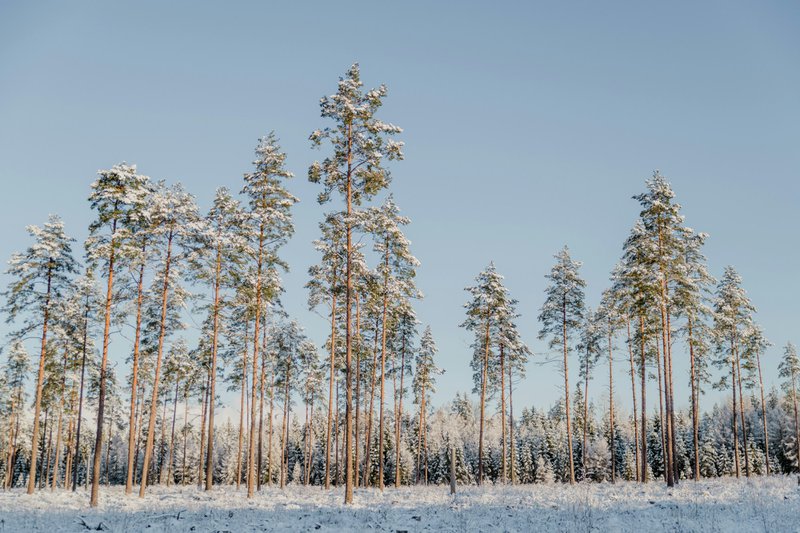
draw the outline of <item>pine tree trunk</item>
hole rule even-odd
[[[215,266],[214,298],[213,309],[213,322],[212,345],[210,376],[210,387],[208,407],[208,421],[207,446],[206,451],[205,490],[211,490],[213,485],[214,457],[214,419],[215,411],[217,362],[219,327],[220,299],[221,273],[221,245],[218,245]]]
[[[184,392],[184,396],[183,400],[184,406],[184,422],[182,431],[183,435],[183,448],[182,455],[181,478],[181,485],[186,485],[187,461],[187,448],[189,431],[188,430],[188,387]],[[202,452],[198,455],[198,459],[202,466]],[[202,474],[202,467],[200,471]]]
[[[384,488],[384,414],[385,392],[385,376],[386,354],[387,332],[387,317],[388,295],[389,271],[389,252],[388,239],[385,239],[385,248],[384,267],[385,269],[383,299],[382,320],[381,318],[382,328],[381,367],[380,376],[380,393],[379,416],[378,479],[378,487],[382,492]]]
[[[262,306],[262,277],[265,230],[263,222],[260,227],[256,284],[256,301],[254,325],[252,372],[252,384],[251,395],[249,437],[247,471],[247,497],[251,498],[254,494],[255,486],[255,444],[256,416],[256,404],[258,381],[259,340],[259,330]]]
[[[584,382],[583,423],[582,422],[583,436],[581,460],[582,470],[582,479],[586,481],[586,452],[588,448],[588,427],[589,423],[588,410],[588,401],[589,397],[588,393],[589,387],[589,382],[590,366],[589,355],[587,352],[586,358]]]
[[[501,400],[500,404],[501,408],[501,433],[502,445],[501,476],[503,485],[507,482],[507,470],[506,459],[507,455],[506,432],[505,407],[505,361],[504,346],[502,342],[500,344],[500,365],[501,387]]]
[[[42,396],[42,392],[44,381],[46,354],[47,342],[47,332],[49,320],[52,277],[52,264],[48,269],[45,302],[43,310],[43,320],[40,358],[38,368],[35,402],[33,423],[32,428],[32,434],[31,457],[27,493],[32,495],[35,489],[36,475],[36,462],[37,451],[39,444],[39,421],[41,413]]]
[[[395,473],[395,487],[399,488],[401,484],[401,458],[402,436],[402,414],[403,404],[404,382],[405,368],[406,346],[406,339],[404,335],[402,342],[400,373],[400,384],[397,411],[396,436],[395,443],[396,454]]]
[[[289,422],[288,418],[289,414],[290,390],[291,365],[287,363],[285,377],[284,404],[283,420],[281,440],[281,462],[280,485],[281,490],[285,487],[287,479],[288,457],[288,444]]]
[[[143,286],[145,265],[144,257],[147,246],[143,244],[141,251],[142,257],[142,262],[139,269],[139,273],[137,285],[136,316],[132,366],[130,410],[128,444],[127,464],[125,494],[131,494],[134,479],[135,463],[135,458],[134,453],[137,430],[136,421],[136,414],[138,379],[142,317],[143,296],[144,294]]]
[[[114,218],[112,225],[108,270],[108,279],[104,313],[105,317],[103,339],[102,358],[101,362],[98,399],[96,435],[92,475],[92,485],[90,501],[90,507],[98,506],[101,461],[106,388],[106,374],[111,322],[111,308],[113,296],[113,285],[115,254],[115,237],[117,222]]]
[[[700,477],[699,436],[699,424],[698,415],[699,411],[698,402],[698,380],[696,370],[696,366],[693,337],[693,321],[691,316],[689,316],[687,322],[690,359],[691,407],[692,412],[693,442],[694,457],[693,466],[694,480],[698,481]]]
[[[641,466],[641,474],[640,478],[643,483],[647,483],[648,479],[647,473],[648,469],[647,446],[647,426],[646,403],[646,341],[644,325],[644,318],[641,314],[639,318],[640,324],[640,341],[641,366],[640,370],[641,374],[641,450],[640,462]]]
[[[207,414],[213,402],[210,392],[211,373],[209,369],[206,376],[205,385],[201,391],[201,422],[198,440],[199,451],[198,458],[198,465],[197,484],[198,488],[202,487],[204,482],[204,476],[207,471],[207,464],[203,464],[206,451],[207,439],[210,443],[206,429]],[[212,465],[212,480],[213,478],[213,463],[208,463]]]
[[[794,369],[792,366],[792,399],[794,416],[795,436],[795,450],[798,469],[800,471],[800,420],[798,416],[798,405],[796,388],[797,380]]]
[[[485,346],[481,378],[480,416],[479,425],[478,477],[477,484],[482,485],[484,475],[483,460],[483,444],[485,416],[485,404],[487,388],[488,374],[488,367],[490,347],[490,327],[491,309],[487,309],[485,333]]]
[[[662,374],[661,355],[658,342],[655,342],[656,354],[659,403],[660,434],[662,450],[662,461],[664,468],[664,477],[667,481],[671,477],[668,459],[668,455],[667,444],[668,440],[665,429],[664,395],[665,395],[664,386],[662,379]]]
[[[151,406],[142,472],[142,477],[139,490],[139,498],[144,497],[148,479],[148,470],[153,452],[154,438],[158,400],[159,379],[163,354],[164,342],[166,334],[166,321],[168,305],[169,281],[173,236],[171,229],[167,239],[167,251],[165,261],[164,283],[163,283],[158,345],[153,387],[151,399]],[[95,455],[95,470],[99,467],[99,457]],[[94,476],[100,475],[96,470]],[[106,323],[109,323],[108,313]]]
[[[762,418],[764,437],[766,464],[766,475],[770,476],[770,465],[769,442],[769,437],[767,419],[763,377],[761,367],[760,358],[760,354],[758,350],[756,350],[756,358],[759,380],[762,414]]]
[[[66,386],[67,365],[68,357],[68,352],[65,348],[62,372],[61,399],[59,408],[59,412],[57,425],[54,463],[53,474],[51,485],[51,491],[56,488],[60,474],[60,465],[62,434],[62,424],[64,407],[67,403],[65,398]]]
[[[634,438],[635,480],[639,482],[641,478],[640,461],[641,463],[638,423],[635,379],[635,374],[633,347],[632,343],[630,325],[630,320],[626,318],[627,336],[627,341],[629,354],[631,383],[632,401],[633,414]]]
[[[352,354],[351,310],[352,292],[352,206],[352,142],[353,138],[352,121],[347,124],[347,170],[346,199],[347,213],[346,228],[347,250],[346,275],[345,324],[346,363],[345,394],[346,405],[345,410],[345,504],[353,504],[353,449],[352,420],[353,416],[352,409],[352,366],[351,362]]]
[[[749,450],[747,434],[747,428],[745,420],[745,413],[744,409],[741,373],[740,361],[737,344],[735,351],[736,375],[736,384],[738,384],[739,394],[739,401],[742,436],[745,464],[745,473],[746,477],[750,477],[750,471]]]
[[[513,408],[513,391],[512,370],[513,364],[508,364],[508,377],[509,399],[509,434],[510,454],[511,464],[510,468],[511,474],[511,483],[512,485],[516,484],[516,477],[515,468],[516,464],[514,427]]]
[[[354,452],[353,468],[354,472],[353,484],[357,489],[359,485],[359,448],[360,426],[359,422],[360,418],[361,377],[361,346],[360,323],[360,299],[358,293],[355,293],[353,297],[356,305],[356,318],[355,333],[357,345],[355,363],[356,361],[355,386],[355,408],[354,412],[355,416],[354,440],[353,444]]]
[[[611,482],[616,483],[616,452],[614,410],[613,368],[613,354],[612,337],[613,333],[611,328],[611,324],[609,324],[608,340],[609,358],[609,417],[610,439],[611,465]]]
[[[335,366],[336,344],[336,290],[335,283],[337,273],[335,266],[332,273],[331,290],[331,325],[330,348],[329,396],[327,421],[326,444],[325,479],[324,483],[326,489],[330,489],[331,465],[331,444],[334,401]]]
[[[732,400],[732,421],[734,452],[735,474],[738,479],[740,476],[739,453],[738,431],[737,422],[737,401],[736,372],[735,361],[733,357],[733,342],[731,348],[732,352],[731,359],[731,378]]]
[[[176,420],[180,379],[176,375],[176,383],[174,396],[171,429],[171,433],[168,454],[167,473],[166,482],[167,486],[170,486],[172,482],[174,474],[172,470],[174,462],[174,452],[175,434]]]
[[[365,463],[363,479],[363,486],[366,487],[369,485],[369,476],[371,468],[371,440],[374,412],[374,403],[376,380],[378,361],[378,342],[379,337],[378,332],[380,318],[376,317],[374,336],[374,343],[370,390],[369,411],[365,439]]]
[[[259,406],[258,425],[257,480],[257,490],[260,492],[263,478],[262,460],[263,456],[263,431],[264,409],[264,398],[266,391],[265,383],[266,373],[266,341],[267,329],[265,323],[262,338],[263,342],[262,349],[262,356],[260,374],[260,385]]]
[[[271,485],[272,481],[272,453],[273,429],[274,407],[274,365],[270,364],[270,386],[269,393],[270,399],[269,412],[268,429],[267,462],[267,470],[266,474],[267,480],[267,485]]]
[[[247,379],[248,335],[247,335],[249,323],[245,323],[245,333],[244,337],[245,341],[242,363],[242,374],[241,389],[239,426],[236,471],[237,469],[236,486],[237,490],[239,489],[242,477],[242,459],[243,443],[244,417],[246,408],[245,403],[245,398],[247,386]]]
[[[566,425],[569,465],[570,484],[575,484],[575,473],[574,464],[572,431],[571,418],[571,407],[569,395],[568,353],[567,336],[566,302],[565,298],[562,303],[562,332],[563,354],[563,362],[565,393],[565,403]]]

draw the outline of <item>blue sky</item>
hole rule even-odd
[[[325,336],[325,320],[306,310],[306,270],[317,258],[311,245],[324,210],[314,201],[319,189],[305,180],[308,163],[324,155],[309,148],[308,133],[324,124],[317,104],[352,62],[359,61],[366,85],[388,84],[390,93],[381,117],[405,128],[406,160],[393,166],[395,200],[413,221],[407,232],[421,265],[418,282],[426,297],[417,307],[420,320],[433,328],[446,374],[440,381],[437,403],[471,387],[469,336],[457,326],[463,320],[464,287],[493,259],[519,303],[521,332],[537,354],[515,396],[517,405],[550,405],[561,394],[556,366],[540,365],[546,345],[536,340],[537,316],[553,254],[566,243],[583,265],[590,303],[596,303],[639,209],[631,197],[657,167],[671,180],[690,226],[711,234],[706,251],[714,275],[731,263],[739,270],[768,336],[776,345],[764,359],[769,384],[776,383],[780,347],[798,334],[798,262],[800,135],[800,6],[793,2],[458,2],[281,2],[130,2],[3,2],[0,9],[0,258],[28,245],[24,225],[44,223],[49,212],[62,215],[70,233],[82,242],[91,216],[86,199],[95,171],[126,160],[153,178],[182,181],[206,210],[216,186],[239,189],[258,137],[275,129],[296,177],[290,188],[302,200],[295,210],[297,234],[283,252],[292,269],[286,277],[285,306],[319,342]],[[676,351],[678,405],[688,403],[683,349]],[[114,341],[115,358],[127,354],[127,340]],[[606,381],[598,379],[593,386],[598,394]]]

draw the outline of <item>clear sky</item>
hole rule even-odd
[[[800,165],[800,4],[791,1],[625,2],[45,2],[3,1],[0,14],[0,258],[29,245],[23,226],[44,223],[49,212],[61,214],[70,233],[82,242],[91,216],[86,198],[96,171],[125,160],[153,178],[182,181],[206,210],[217,186],[239,190],[258,137],[275,129],[296,177],[290,188],[302,201],[294,211],[297,233],[283,254],[293,270],[285,278],[285,305],[319,343],[325,338],[325,319],[306,311],[305,272],[317,258],[311,244],[325,209],[314,201],[319,188],[306,181],[309,162],[324,155],[309,148],[308,133],[326,124],[319,116],[318,98],[334,91],[338,77],[356,60],[367,85],[386,83],[391,91],[380,116],[404,128],[406,161],[393,165],[395,200],[414,223],[406,231],[422,264],[417,281],[427,297],[417,305],[419,318],[434,329],[446,375],[440,379],[437,403],[471,387],[469,335],[459,328],[467,295],[462,289],[493,259],[519,304],[521,332],[537,354],[515,394],[515,405],[550,405],[561,394],[556,366],[535,364],[545,359],[545,344],[536,340],[537,316],[553,254],[566,243],[583,264],[590,304],[596,303],[639,209],[631,197],[657,167],[671,180],[690,226],[712,235],[705,250],[715,276],[729,263],[739,270],[769,339],[777,345],[764,358],[769,385],[777,381],[776,362],[787,339],[800,342],[798,300]],[[685,355],[676,345],[677,403],[687,405]],[[114,340],[115,358],[127,354],[127,339]]]

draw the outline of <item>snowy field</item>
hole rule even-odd
[[[643,487],[634,483],[570,485],[532,485],[517,487],[461,487],[454,499],[445,487],[386,489],[383,494],[376,490],[357,490],[353,507],[343,506],[341,488],[327,492],[318,488],[289,487],[285,490],[265,489],[249,502],[244,493],[225,486],[207,494],[192,487],[152,488],[144,499],[125,497],[119,487],[104,490],[99,509],[89,510],[87,493],[40,492],[30,498],[20,489],[0,493],[0,532],[37,531],[57,532],[86,530],[169,532],[196,531],[408,531],[633,531],[641,533],[658,531],[765,532],[800,531],[800,490],[795,477],[776,477],[751,481],[717,480],[697,482],[686,481],[671,491],[659,482]]]

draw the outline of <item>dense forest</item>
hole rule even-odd
[[[771,345],[755,320],[755,309],[735,268],[727,266],[718,281],[708,271],[703,250],[707,235],[687,227],[669,181],[656,171],[633,198],[641,209],[627,236],[620,236],[620,258],[595,309],[588,307],[580,264],[566,246],[555,254],[545,295],[515,295],[541,299],[539,336],[558,357],[562,401],[548,407],[514,406],[514,391],[525,383],[527,364],[537,357],[522,340],[516,302],[492,262],[468,284],[463,302],[453,302],[453,319],[473,336],[472,353],[463,355],[473,372],[472,391],[438,407],[431,402],[441,371],[434,331],[417,321],[414,304],[424,296],[416,283],[417,261],[403,230],[410,223],[392,198],[390,166],[403,159],[402,128],[377,118],[388,88],[365,89],[354,64],[320,103],[321,128],[309,134],[310,145],[323,155],[308,170],[308,179],[319,186],[318,262],[307,271],[308,306],[329,319],[327,341],[317,346],[282,306],[282,247],[293,235],[291,178],[276,134],[259,139],[251,171],[244,175],[239,193],[220,187],[205,214],[184,186],[148,178],[127,162],[99,172],[87,196],[93,219],[82,254],[57,215],[40,226],[29,226],[30,247],[10,258],[1,309],[11,329],[0,359],[0,482],[6,488],[27,487],[27,491],[90,489],[93,507],[102,484],[124,485],[126,493],[144,495],[149,485],[236,485],[249,498],[265,485],[343,486],[346,503],[353,502],[353,488],[449,483],[453,467],[458,484],[631,481],[673,484],[706,477],[784,474],[797,471],[800,461],[797,395],[800,360],[791,342],[784,346],[777,370],[784,388],[765,390],[761,357]],[[704,393],[713,388],[724,392],[723,403],[704,402]],[[688,362],[689,375],[673,372],[673,356]],[[690,402],[688,410],[677,409],[675,388]],[[629,379],[616,383],[614,365],[621,365]],[[112,365],[111,351],[123,357]]]

